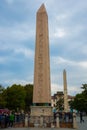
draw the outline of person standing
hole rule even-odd
[[[13,113],[11,113],[9,118],[10,122],[10,126],[12,127],[14,122],[15,117]]]
[[[2,113],[0,113],[0,129],[2,126]]]
[[[5,115],[5,127],[6,129],[9,125],[9,114],[7,112]]]

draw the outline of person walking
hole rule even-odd
[[[80,111],[80,123],[84,122],[83,115],[82,111],[81,113]]]

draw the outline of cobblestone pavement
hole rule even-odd
[[[87,130],[87,116],[82,118],[84,119],[84,123],[80,123],[80,120],[78,116],[77,118],[78,130]]]
[[[67,129],[63,128],[59,129],[61,128],[6,128],[4,129],[0,129],[1,130],[73,130],[75,129],[71,129],[65,128]],[[82,130],[83,130],[83,129],[82,128]]]
[[[84,123],[80,123],[80,120],[78,116],[77,118],[77,122],[78,128],[77,129],[63,128],[28,128],[30,127],[26,128],[10,128],[0,129],[1,130],[87,130],[87,116],[85,117],[84,118]]]

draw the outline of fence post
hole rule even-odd
[[[25,127],[28,127],[28,114],[25,114]]]
[[[43,124],[43,115],[41,115],[40,118],[40,125],[42,128]]]
[[[56,119],[56,127],[59,128],[60,127],[59,122],[59,114],[57,112]]]
[[[76,130],[77,126],[76,117],[76,113],[74,111],[73,113],[73,128],[75,128]]]
[[[55,127],[54,126],[53,122],[54,120],[52,115],[52,118],[50,122],[51,124],[51,128]]]

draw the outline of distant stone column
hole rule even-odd
[[[64,112],[67,112],[68,110],[68,103],[67,90],[67,83],[66,74],[66,70],[64,69],[63,73],[63,77],[64,89]]]

